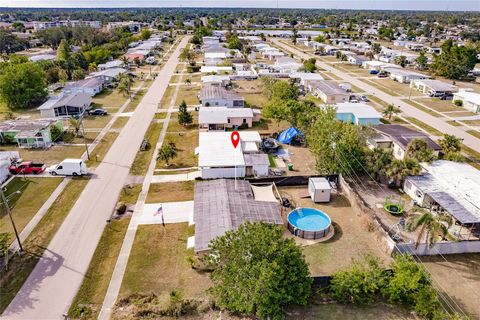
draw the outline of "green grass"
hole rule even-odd
[[[105,135],[100,141],[91,153],[90,155],[90,159],[85,162],[89,167],[95,167],[99,165],[101,163],[111,146],[119,135],[117,132],[109,132],[105,134]]]
[[[375,96],[369,96],[369,99],[384,107],[388,107],[389,104],[386,102]]]
[[[384,86],[373,81],[363,79],[359,79],[369,85],[374,87],[392,96],[396,96],[396,97],[400,96],[399,94],[392,90],[387,87]]]
[[[425,130],[429,133],[435,136],[443,136],[443,133],[440,131],[434,128],[415,118],[411,117],[405,117],[405,119],[406,119],[413,124]]]
[[[420,104],[415,102],[408,99],[402,99],[402,101],[424,112],[436,117],[441,117],[442,115]]]
[[[271,155],[273,154],[268,154],[269,163],[269,167],[275,168],[277,165],[276,166],[275,156]]]
[[[198,95],[200,91],[201,86],[190,85],[192,86],[185,85],[181,85],[178,92],[176,99],[175,104],[177,107],[183,101],[185,101],[187,105],[197,105],[200,103],[198,99]]]
[[[159,113],[155,113],[154,118],[155,119],[165,119],[167,115],[167,113],[165,112],[161,112]]]
[[[11,145],[0,145],[0,151],[20,151],[21,156],[25,161],[29,161],[42,162],[48,165],[56,164],[62,161],[66,158],[80,158],[85,150],[85,146],[63,146],[59,145],[53,146],[47,149],[19,149],[18,147]]]
[[[160,160],[157,164],[157,168],[167,168],[171,169],[178,168],[184,168],[193,167],[197,165],[197,158],[194,152],[195,149],[198,144],[199,134],[197,130],[194,131],[177,133],[178,132],[168,132],[165,138],[165,143],[174,143],[177,149],[177,156],[169,161],[168,167],[165,162]]]
[[[111,128],[114,129],[120,129],[124,127],[128,121],[129,121],[130,117],[123,117],[121,116],[116,119]]]
[[[154,183],[151,184],[147,195],[146,203],[174,202],[179,201],[188,201],[193,200],[194,192],[194,181],[184,181],[182,182]]]
[[[117,110],[127,101],[127,97],[124,96],[115,89],[107,89],[109,90],[105,90],[99,94],[96,95],[92,100],[93,103],[102,108],[110,108],[117,109]]]
[[[9,205],[12,210],[12,215],[16,225],[17,231],[20,233],[50,196],[64,178],[28,178],[24,179],[19,176],[10,181],[6,187],[5,195]],[[10,234],[10,242],[16,241],[14,236],[14,232],[9,218],[2,201],[2,204],[0,214],[0,233],[7,232]],[[20,193],[15,192],[20,191]]]
[[[451,121],[447,121],[447,123],[453,126],[459,127],[457,126],[461,126],[463,125],[458,122],[453,120],[449,120]]]
[[[479,139],[480,139],[480,132],[476,130],[469,130],[466,132],[473,136]]]
[[[78,178],[71,181],[49,209],[46,214],[23,244],[25,251],[21,256],[15,256],[10,260],[9,271],[1,273],[0,284],[1,291],[0,298],[0,314],[8,306],[28,277],[46,248],[75,203],[78,197],[85,187],[88,182],[88,178]]]
[[[147,172],[149,164],[152,159],[153,153],[161,132],[163,125],[162,123],[152,122],[149,127],[146,133],[145,138],[150,144],[150,149],[143,151],[139,150],[133,163],[130,169],[130,175],[145,175]]]

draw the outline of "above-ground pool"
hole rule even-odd
[[[330,232],[331,226],[331,220],[329,216],[323,212],[317,209],[311,208],[301,208],[303,207],[295,209],[288,214],[288,229],[296,236],[307,239],[319,239],[326,236]]]

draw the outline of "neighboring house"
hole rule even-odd
[[[424,80],[413,80],[410,84],[410,86],[416,89],[421,92],[430,96],[439,96],[447,94],[452,94],[458,91],[457,87],[441,81],[439,80],[426,79]]]
[[[274,194],[271,188],[269,202],[262,198],[258,199],[255,193],[256,188],[261,188],[265,192],[268,187],[259,187],[251,185],[248,181],[240,180],[219,179],[195,183],[193,218],[195,225],[194,249],[196,253],[204,253],[208,251],[211,240],[223,235],[228,231],[237,229],[242,224],[247,221],[254,222],[264,222],[278,225],[282,225],[283,221],[281,216],[279,203]]]
[[[51,97],[43,104],[39,108],[42,118],[48,118],[67,117],[78,116],[83,115],[86,110],[91,106],[92,100],[91,95],[86,93],[80,92],[74,93],[63,93],[60,95]]]
[[[217,107],[202,107],[199,111],[199,116],[198,121],[200,130],[211,131],[219,130],[223,131],[227,128],[236,128],[241,126],[245,126],[251,129],[253,121],[258,121],[259,119],[255,119],[255,114],[251,108],[239,108]]]
[[[206,73],[225,74],[229,74],[232,72],[233,68],[230,66],[214,66],[216,65],[210,66],[205,66],[205,65],[201,67],[200,72],[202,73]]]
[[[349,96],[348,92],[340,87],[339,84],[333,81],[325,80],[320,81],[309,81],[307,89],[315,96],[321,99],[324,103],[329,104],[334,104],[346,102],[349,100]]]
[[[355,65],[359,65],[359,66],[363,64],[364,62],[372,60],[367,57],[362,55],[358,55],[352,54],[354,55],[348,55],[347,60],[350,64]]]
[[[303,64],[302,64],[298,62],[294,59],[290,57],[281,57],[276,59],[274,66],[277,72],[282,73],[286,73],[288,74],[297,72],[297,71],[303,67]]]
[[[397,81],[401,83],[409,83],[414,80],[417,80],[430,79],[431,77],[425,74],[420,73],[406,69],[398,68],[390,68],[386,67],[388,68],[383,68],[384,71],[388,73],[391,79]]]
[[[396,159],[403,160],[405,157],[408,146],[411,141],[417,139],[424,140],[429,148],[432,149],[433,152],[437,157],[442,148],[425,134],[400,125],[386,124],[381,124],[374,127],[378,134],[368,140],[367,143],[371,149],[375,148],[379,148],[392,150],[392,154]]]
[[[383,69],[383,68],[392,67],[398,67],[398,66],[393,64],[387,63],[380,61],[375,60],[371,60],[369,61],[365,61],[362,63],[362,67],[370,71],[379,71]]]
[[[109,84],[115,81],[117,81],[120,76],[121,75],[127,72],[127,70],[123,68],[109,68],[111,69],[107,69],[91,73],[87,78],[98,78],[104,81],[106,83],[104,84]]]
[[[219,106],[223,106],[231,108],[244,108],[244,98],[239,94],[231,90],[228,90],[221,86],[206,84],[202,88],[199,94],[199,99],[203,107]]]
[[[103,89],[104,80],[100,78],[88,78],[82,80],[74,81],[69,83],[65,86],[63,91],[66,93],[76,93],[81,92],[86,93],[93,97],[94,96],[102,91]]]
[[[357,125],[367,126],[368,125],[376,125],[380,124],[380,120],[383,116],[372,107],[366,104],[360,103],[339,103],[334,105],[336,109],[336,115],[337,119],[343,122],[348,122]]]
[[[34,55],[29,57],[29,60],[33,62],[44,61],[52,61],[56,60],[56,54],[54,53],[47,53],[45,54],[40,54]]]
[[[476,113],[480,113],[480,94],[475,92],[465,91],[459,91],[459,92],[453,94],[453,102],[458,101],[462,101],[462,107],[468,110],[469,111]]]
[[[316,73],[296,72],[295,73],[291,73],[288,78],[296,79],[296,80],[299,84],[301,86],[305,88],[306,87],[308,82],[315,81],[321,81],[325,79],[320,75],[321,74]]]
[[[405,180],[403,189],[413,200],[417,205],[449,214],[461,226],[473,227],[480,228],[480,171],[468,164],[441,160],[430,163],[421,163],[425,174],[417,176],[408,176]]]
[[[146,58],[148,54],[148,52],[141,50],[136,50],[123,55],[129,60],[127,61],[131,62],[138,59],[141,62],[145,61]]]
[[[225,87],[229,86],[231,83],[231,77],[228,75],[208,75],[206,76],[202,76],[201,79],[202,84],[206,84],[217,85]]]
[[[114,61],[109,61],[103,64],[99,64],[97,67],[97,69],[101,71],[104,70],[115,68],[120,68],[124,67],[124,62],[120,60],[112,60]]]
[[[268,175],[269,160],[267,155],[260,152],[260,146],[262,141],[257,131],[240,131],[240,142],[236,149],[233,147],[231,141],[231,132],[199,132],[199,146],[194,150],[198,157],[198,165],[202,179],[210,179],[229,178],[251,176],[264,176]],[[245,157],[246,154],[256,154],[252,157]]]
[[[55,119],[37,119],[35,120],[11,120],[0,123],[0,139],[1,143],[17,143],[18,146],[24,148],[46,148],[52,145],[51,127],[56,126],[61,131],[63,131],[63,125],[62,121]]]

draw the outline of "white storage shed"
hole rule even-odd
[[[308,190],[308,191],[313,202],[317,203],[318,202],[330,202],[331,196],[331,186],[329,182],[326,178],[322,177],[318,177],[312,178],[314,177],[310,178],[309,177]]]

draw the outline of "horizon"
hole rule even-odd
[[[334,10],[355,10],[396,11],[420,11],[463,12],[467,11],[472,12],[480,11],[480,1],[463,0],[463,1],[446,0],[432,1],[401,1],[381,0],[357,1],[348,0],[346,1],[318,1],[306,0],[296,1],[293,7],[291,1],[281,0],[266,0],[262,1],[246,0],[230,0],[228,4],[216,5],[217,2],[209,0],[191,0],[183,1],[179,6],[179,1],[165,0],[141,0],[132,5],[132,1],[124,0],[105,0],[100,3],[94,0],[75,0],[68,3],[61,0],[38,0],[33,3],[29,0],[0,0],[0,9],[93,9],[123,9],[166,8],[172,9],[176,8],[193,9],[197,8],[206,9],[315,9]]]

